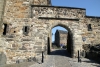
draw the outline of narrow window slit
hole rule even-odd
[[[28,35],[29,31],[29,26],[24,26],[23,29],[23,33],[24,35]]]
[[[16,33],[16,31],[13,32]]]
[[[92,31],[92,29],[91,24],[88,24],[88,31]]]
[[[4,24],[3,36],[4,35],[6,35],[7,31],[7,24]]]
[[[25,32],[29,31],[27,30],[27,26],[25,26]]]

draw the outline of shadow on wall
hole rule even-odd
[[[84,43],[83,48],[85,51],[85,57],[90,59],[95,60],[100,63],[100,44],[94,45],[89,44],[85,44]]]
[[[72,35],[69,31],[68,33],[67,40],[67,48],[68,52],[72,55],[73,49],[72,43],[73,45]]]
[[[50,54],[50,39],[51,38],[47,37],[47,44],[48,42],[47,49],[47,54]]]

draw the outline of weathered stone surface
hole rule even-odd
[[[5,54],[4,53],[0,53],[0,65],[2,65],[6,64],[7,59]]]
[[[35,6],[37,7],[34,6],[33,10],[32,8],[33,12],[33,18],[35,15],[35,19],[37,17],[44,17],[57,18],[67,18],[78,19],[80,17],[84,17],[85,12],[84,8],[83,10],[81,9],[82,10],[78,9],[65,8],[55,7],[50,7],[46,6],[42,7]],[[38,11],[38,9],[39,9],[39,10]],[[81,13],[78,13],[79,12]],[[69,16],[66,16],[67,15]]]
[[[50,5],[50,0],[5,0],[0,0],[0,20],[2,16],[2,23],[7,24],[7,28],[6,35],[3,35],[4,29],[5,28],[3,24],[1,24],[1,21],[0,22],[1,26],[0,27],[1,31],[0,29],[0,52],[1,52],[5,53],[7,60],[7,61],[5,60],[7,64],[16,63],[17,60],[31,58],[29,57],[34,57],[40,55],[42,50],[46,52],[47,52],[48,46],[48,44],[51,50],[51,30],[56,26],[61,26],[68,30],[70,37],[71,42],[72,40],[72,44],[68,47],[73,47],[69,50],[73,53],[72,54],[73,57],[77,57],[77,51],[80,50],[84,50],[82,47],[82,45],[86,44],[90,44],[94,45],[96,44],[100,44],[100,17],[96,17],[86,16],[85,14],[86,10],[82,8],[65,7],[61,7],[49,6],[47,5]],[[88,25],[91,24],[91,31],[88,31]],[[25,33],[29,33],[27,35],[23,34]],[[5,1],[5,7],[3,6]],[[3,14],[2,12],[4,12],[4,16]],[[2,10],[4,9],[5,11]],[[24,28],[25,27],[27,28]],[[47,48],[44,48],[45,47]]]

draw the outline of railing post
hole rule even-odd
[[[78,49],[78,62],[81,62],[80,53]]]
[[[78,63],[79,61],[79,49],[78,51]]]
[[[44,62],[44,58],[43,51],[42,52],[42,64]]]

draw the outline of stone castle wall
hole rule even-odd
[[[84,35],[83,33],[83,37],[87,37],[86,38],[85,44],[94,44],[92,45],[100,44],[100,35],[99,37],[100,31],[100,25],[99,27],[100,21],[100,17],[91,17],[87,16],[85,19],[86,27],[89,23],[90,25],[91,23],[92,31],[86,31]],[[85,27],[84,26],[84,28],[85,28]],[[87,28],[87,30],[88,30],[88,29]]]
[[[31,0],[23,0],[25,1],[21,0],[8,0],[6,1],[5,12],[4,17],[9,18],[29,18],[30,16],[30,10],[31,12],[30,8],[31,10],[30,4]]]
[[[79,50],[83,50],[82,47],[82,45],[87,44],[91,44],[96,45],[94,44],[99,44],[100,40],[100,35],[99,37],[100,31],[99,32],[100,24],[100,18],[98,17],[93,17],[85,16],[85,9],[77,8],[61,7],[47,6],[43,6],[47,4],[41,5],[36,5],[36,4],[31,6],[31,5],[33,1],[27,0],[7,0],[6,2],[4,14],[3,18],[3,22],[5,24],[7,24],[7,28],[6,35],[3,35],[4,27],[4,26],[2,23],[2,28],[0,42],[1,42],[0,46],[0,50],[1,54],[3,52],[6,56],[7,60],[6,62],[7,64],[16,63],[17,60],[26,59],[30,58],[31,57],[36,57],[40,55],[41,58],[41,55],[42,51],[47,51],[48,43],[48,38],[49,36],[51,40],[51,29],[56,26],[58,25],[62,26],[68,30],[72,36],[73,43],[71,45],[72,49],[71,49],[73,53],[72,55],[75,57],[77,57],[77,51]],[[92,30],[93,31],[88,31],[88,24],[91,24]],[[25,27],[28,30],[26,31],[25,32]],[[84,41],[82,40],[85,39]]]

